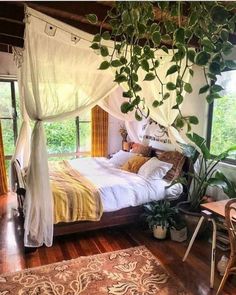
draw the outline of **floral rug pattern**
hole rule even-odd
[[[0,295],[77,295],[81,294],[88,295],[101,295],[105,294],[118,295],[154,295],[158,294],[163,295],[189,295],[177,281],[170,277],[157,260],[144,246],[141,246],[119,251],[78,258],[35,268],[13,273],[0,275]]]

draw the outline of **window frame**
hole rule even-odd
[[[11,106],[13,111],[12,113],[12,117],[0,117],[1,120],[12,120],[13,128],[13,133],[14,143],[16,146],[16,143],[18,135],[18,128],[17,123],[18,115],[16,107],[16,99],[15,82],[17,82],[17,81],[16,77],[12,78],[5,78],[0,76],[0,82],[3,82],[10,83],[11,95]],[[5,160],[10,160],[12,157],[12,155],[5,155]]]
[[[207,130],[206,143],[208,148],[210,149],[211,145],[212,129],[213,122],[214,104],[214,100],[208,107],[208,115],[207,126]],[[221,161],[221,162],[236,166],[236,160],[234,159],[226,158],[226,159]],[[232,70],[233,69],[225,68],[223,71],[223,72],[227,72]],[[213,85],[213,83],[215,82],[211,81],[211,85]]]

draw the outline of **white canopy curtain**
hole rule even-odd
[[[26,11],[27,16],[25,32],[25,48],[23,52],[23,61],[19,71],[19,79],[20,87],[24,96],[24,102],[27,113],[31,120],[35,121],[34,129],[32,134],[30,158],[26,182],[25,215],[25,228],[24,245],[30,247],[37,247],[42,245],[51,246],[53,235],[53,206],[51,190],[49,180],[47,152],[43,123],[45,121],[54,121],[77,116],[83,111],[90,109],[102,99],[108,96],[117,86],[113,81],[113,75],[108,71],[97,71],[98,67],[103,60],[100,56],[96,55],[89,47],[93,36],[71,27],[29,8]],[[22,131],[18,142],[22,142],[24,134]]]
[[[115,90],[107,97],[103,100],[99,102],[99,106],[114,117],[120,120],[126,121],[125,122],[125,124],[130,140],[136,142],[140,143],[141,141],[140,137],[139,136],[139,131],[140,131],[137,125],[137,121],[135,118],[134,112],[130,112],[126,114],[121,112],[120,107],[123,102],[128,101],[126,100],[128,99],[123,97],[123,91],[124,91],[120,85],[116,90]]]

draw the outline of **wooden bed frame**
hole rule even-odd
[[[67,223],[62,223],[54,224],[54,236],[59,236],[68,234],[84,232],[99,229],[110,227],[118,226],[127,224],[136,223],[140,221],[140,217],[143,212],[143,206],[138,206],[134,207],[130,207],[126,208],[113,212],[104,212],[100,220],[101,221],[82,221]],[[18,210],[24,222],[24,218],[22,208],[23,202],[24,200],[25,190],[19,187],[19,183],[17,183],[18,188],[17,189]],[[182,195],[176,200],[170,202],[174,205],[181,201],[186,200],[185,194],[187,190],[187,187],[184,187],[184,191]],[[189,171],[190,167],[187,157],[185,163],[183,167],[183,171]],[[190,183],[191,179],[188,179],[188,183]],[[157,150],[155,148],[154,152]]]

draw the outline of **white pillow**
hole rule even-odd
[[[141,166],[137,174],[146,178],[153,179],[162,179],[171,168],[172,168],[173,164],[167,163],[159,160],[155,157],[153,157]]]
[[[113,155],[113,156],[109,161],[109,163],[113,164],[114,166],[118,168],[125,164],[128,160],[136,155],[139,155],[135,153],[132,153],[121,150],[120,151]]]

